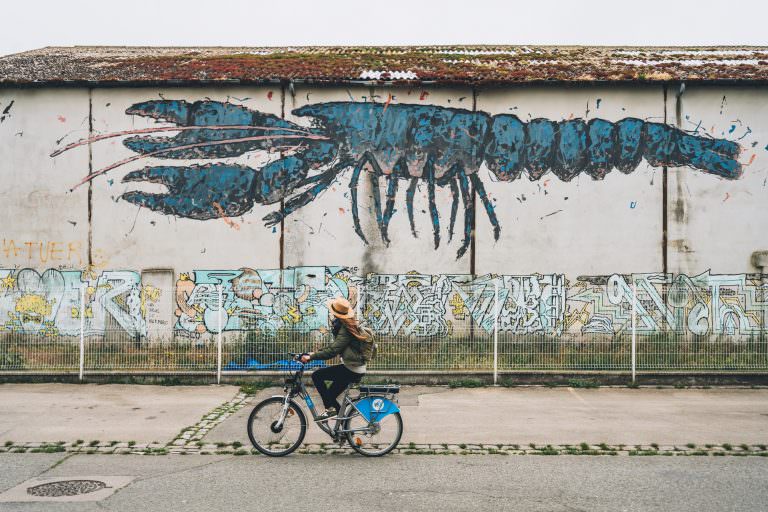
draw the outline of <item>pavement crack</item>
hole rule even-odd
[[[76,454],[74,452],[68,454],[54,462],[52,465],[45,469],[41,472],[37,474],[35,478],[38,478],[57,467]]]
[[[137,478],[132,481],[126,488],[134,483],[138,482],[142,482],[158,478],[163,477],[182,474],[187,472],[206,467],[221,463],[230,460],[234,458],[234,456],[230,456],[221,459],[208,462],[204,464],[199,465],[178,470],[160,474],[144,477],[146,478]]]

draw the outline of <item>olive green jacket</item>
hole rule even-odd
[[[331,359],[340,354],[346,367],[364,367],[365,363],[358,348],[359,340],[352,335],[343,324],[340,329],[333,342],[315,352],[311,356],[310,360],[324,360]]]

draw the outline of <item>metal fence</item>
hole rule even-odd
[[[373,371],[399,373],[493,373],[496,378],[506,373],[523,372],[625,372],[633,375],[638,372],[732,372],[737,373],[768,372],[768,339],[764,336],[751,336],[738,339],[727,337],[698,339],[673,333],[645,336],[588,334],[551,336],[537,335],[490,334],[480,329],[471,329],[451,336],[376,336],[380,354],[368,367]],[[246,372],[267,373],[285,368],[286,353],[315,349],[330,338],[299,332],[285,331],[268,335],[255,331],[206,336],[194,339],[176,336],[136,337],[119,330],[81,337],[37,334],[7,333],[0,336],[0,372],[47,373],[78,373],[82,379],[87,374],[110,373],[205,373],[217,375]]]
[[[768,373],[768,332],[695,335],[688,331],[662,330],[651,333],[637,331],[634,312],[627,328],[615,333],[597,332],[523,333],[500,329],[497,317],[479,324],[469,318],[466,322],[450,324],[450,329],[409,329],[405,326],[394,333],[383,331],[376,334],[380,352],[368,370],[383,373],[465,373],[492,374],[497,382],[505,374],[520,372],[619,372],[634,376],[642,372],[707,372]],[[168,374],[173,373],[210,374],[220,380],[223,375],[247,372],[271,374],[286,367],[286,353],[313,350],[331,341],[325,328],[308,330],[301,323],[292,329],[288,320],[279,327],[266,329],[257,322],[242,322],[241,328],[228,330],[223,297],[211,298],[219,313],[206,316],[209,323],[206,329],[181,328],[174,316],[160,327],[149,322],[143,330],[127,329],[116,322],[103,322],[97,329],[91,321],[94,314],[83,301],[72,309],[68,328],[60,330],[49,322],[35,324],[36,318],[24,318],[0,326],[0,373],[50,374],[75,373],[82,379],[89,374],[120,373]],[[171,291],[160,295],[175,300]]]

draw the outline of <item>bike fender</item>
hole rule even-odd
[[[399,407],[392,401],[382,397],[372,396],[374,397],[367,397],[355,403],[355,407],[362,416],[368,421],[379,421],[390,414],[392,414],[400,411]]]

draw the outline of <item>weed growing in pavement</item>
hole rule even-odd
[[[11,440],[5,442],[4,446],[7,447],[13,446],[13,441],[9,441]]]
[[[408,448],[412,450],[414,450],[416,448],[415,443],[411,442],[408,444]]]
[[[90,448],[91,447],[99,446],[97,445],[101,442],[98,440],[92,440],[89,444]]]
[[[228,445],[226,444],[228,443],[220,442],[216,442],[215,444],[217,448],[223,448]]]
[[[766,451],[768,448],[765,444],[759,444],[758,447],[761,451]]]
[[[65,448],[59,445],[43,445],[40,447],[31,449],[29,453],[53,453],[64,452]]]
[[[247,455],[248,454],[248,450],[244,449],[239,449],[235,451],[234,450],[234,455],[237,456]]]
[[[79,439],[73,444],[78,445],[80,445],[84,443],[85,441],[81,439]]]
[[[598,382],[590,380],[574,379],[568,379],[568,386],[575,388],[599,388],[600,386]]]
[[[130,441],[127,443],[129,447],[131,447],[135,446],[136,442],[134,441]]]
[[[120,442],[118,441],[112,440],[111,442],[110,440],[109,446],[111,447],[116,445]]]
[[[741,444],[740,447],[743,451],[750,451],[750,447],[746,444]]]
[[[250,382],[241,384],[240,388],[240,392],[250,396],[257,394],[260,391],[267,388],[276,386],[278,384],[271,382],[264,382],[260,381],[258,382]]]
[[[231,443],[233,448],[237,449],[241,447],[242,447],[242,443],[238,441],[234,441],[236,442]]]
[[[692,449],[696,448],[696,444],[694,443],[687,443],[686,446],[687,448]]]
[[[537,447],[535,443],[529,443],[529,447],[534,450],[538,448]]]
[[[537,452],[532,452],[534,453],[538,453],[542,455],[559,455],[560,451],[554,448],[550,445],[547,445],[547,446],[541,449]]]
[[[609,448],[606,443],[602,442],[603,443],[599,443],[598,447],[599,446],[601,450],[608,451],[609,449]]]
[[[651,443],[650,446],[656,450],[660,449],[659,448],[659,444],[654,442],[655,443]]]
[[[733,448],[731,444],[727,443],[723,443],[722,446],[723,449],[727,451],[731,451]]]
[[[461,444],[459,444],[459,448],[463,450],[466,449],[467,445],[463,443]]]
[[[466,379],[453,380],[449,382],[449,388],[475,388],[486,387],[485,383],[479,379],[466,378]]]
[[[585,442],[581,442],[580,445],[581,450],[589,450],[590,448],[589,444]]]

